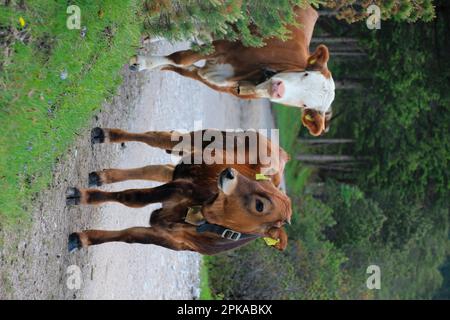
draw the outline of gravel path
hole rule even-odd
[[[158,204],[139,209],[131,209],[118,204],[110,204],[99,207],[65,207],[64,191],[69,186],[86,187],[88,172],[105,168],[126,168],[170,162],[170,156],[159,150],[137,143],[128,143],[124,145],[89,145],[89,133],[92,126],[116,127],[135,132],[154,130],[189,130],[203,128],[229,129],[234,128],[273,128],[272,115],[267,101],[240,101],[229,95],[216,93],[200,83],[169,72],[146,71],[135,75],[124,69],[124,82],[112,102],[105,105],[89,126],[80,132],[80,137],[66,156],[55,167],[53,184],[36,199],[30,228],[26,228],[26,223],[19,225],[17,229],[2,233],[4,245],[0,249],[0,299],[9,299],[189,299],[198,298],[200,254],[188,252],[177,252],[151,245],[112,243],[89,248],[69,255],[66,248],[67,235],[72,231],[89,228],[108,229],[123,229],[131,226],[148,225],[149,214]],[[187,44],[170,45],[165,40],[150,44],[151,53],[166,54],[173,51],[187,48]],[[69,276],[66,269],[72,265],[79,267],[82,279],[80,289],[69,289],[66,283]],[[105,186],[104,190],[116,190],[155,186],[153,182],[132,181]]]

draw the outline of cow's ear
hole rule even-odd
[[[266,236],[278,241],[273,247],[281,251],[285,250],[287,246],[288,239],[287,234],[284,229],[285,228],[280,228],[272,227],[266,234]]]
[[[303,109],[302,112],[302,122],[305,127],[307,127],[311,135],[316,136],[318,136],[322,134],[325,129],[325,117],[319,112],[315,110],[311,109]]]
[[[326,70],[327,68],[327,63],[329,59],[329,51],[327,47],[325,45],[321,44],[316,49],[312,55],[308,58],[308,64],[307,69],[312,70]]]

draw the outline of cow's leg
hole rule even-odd
[[[152,147],[160,148],[166,150],[170,150],[178,144],[185,135],[175,131],[151,131],[143,133],[131,133],[120,129],[104,128],[97,127],[91,130],[91,144],[102,143],[113,143],[136,142],[142,142]]]
[[[236,96],[239,96],[238,89],[238,85],[236,81],[235,85],[225,86],[219,86],[209,82],[198,74],[199,69],[195,67],[193,68],[183,68],[175,66],[165,66],[162,70],[174,71],[175,72],[181,75],[201,82],[214,90],[221,92],[228,93],[232,94]]]
[[[117,231],[95,230],[86,230],[81,232],[73,233],[69,236],[68,243],[69,252],[85,247],[110,242],[141,243],[142,244],[152,244],[165,247],[174,250],[191,250],[186,244],[182,242],[180,237],[167,230],[162,228],[142,227],[135,227]]]
[[[151,131],[143,133],[131,133],[118,129],[98,128],[98,127],[91,130],[91,141],[93,144],[98,143],[110,142],[111,143],[136,142],[143,142],[150,146],[160,148],[166,150],[167,153],[175,154],[182,156],[187,153],[191,153],[195,147],[195,137],[193,137],[193,132],[189,133],[182,133],[174,131]]]
[[[106,192],[95,189],[86,189],[68,188],[66,194],[66,205],[75,205],[82,204],[97,205],[106,202],[117,202],[130,207],[136,208],[143,207],[149,204],[166,201],[175,196],[187,197],[191,197],[193,192],[192,184],[185,181],[173,181],[153,188],[139,189],[131,189],[118,192]]]
[[[190,50],[185,50],[183,51],[179,51],[167,56],[145,56],[139,55],[133,56],[130,60],[130,69],[133,71],[140,71],[148,69],[153,69],[158,68],[162,66],[166,66],[171,65],[181,67],[185,67],[193,65],[196,62],[208,58],[208,55],[204,55],[194,51]]]
[[[175,52],[168,56],[168,59],[173,62],[171,65],[188,67],[201,60],[207,59],[211,56],[210,55],[200,54],[202,53],[195,52],[192,50],[183,50],[185,51],[181,51]]]
[[[129,169],[106,169],[101,171],[93,172],[89,173],[89,187],[97,186],[129,180],[149,180],[161,182],[165,183],[171,181],[173,176],[174,165],[168,164],[166,165],[151,165],[139,168]]]
[[[173,61],[169,60],[166,56],[151,56],[135,55],[130,59],[129,64],[129,69],[132,71],[141,71],[149,69],[154,69],[158,68],[162,66],[169,65],[173,64]]]

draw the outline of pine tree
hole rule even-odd
[[[245,46],[260,47],[264,45],[264,38],[273,37],[284,39],[289,39],[289,32],[286,28],[286,24],[295,24],[294,6],[304,6],[310,3],[317,5],[319,1],[303,0],[280,0],[276,1],[250,0],[146,0],[145,5],[145,29],[150,36],[160,36],[172,41],[177,41],[189,39],[193,41],[193,49],[209,51],[212,40],[241,40]]]
[[[211,41],[224,39],[232,41],[239,40],[246,46],[257,47],[264,46],[264,38],[275,37],[288,40],[290,34],[285,26],[289,24],[296,24],[294,12],[294,7],[310,4],[317,8],[321,5],[319,13],[328,16],[332,15],[351,23],[367,19],[367,7],[373,3],[380,7],[382,20],[391,19],[399,21],[415,22],[419,20],[430,21],[435,17],[435,11],[431,0],[278,0],[274,1],[262,0],[143,0],[144,25],[146,33],[153,37],[162,37],[172,41],[192,40],[193,49],[205,52],[212,50]],[[324,11],[324,7],[332,10]]]

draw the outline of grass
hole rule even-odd
[[[301,111],[297,108],[287,107],[282,105],[274,104],[273,107],[275,114],[276,124],[279,129],[280,139],[281,146],[290,154],[291,159],[287,164],[285,170],[285,178],[288,191],[292,194],[300,194],[304,188],[308,180],[312,173],[310,169],[303,166],[297,161],[295,160],[295,156],[299,154],[302,150],[302,145],[298,141],[299,130],[306,130],[301,123]]]
[[[135,51],[139,43],[141,24],[136,16],[137,0],[121,1],[107,0],[99,2],[89,1],[71,1],[81,9],[81,26],[87,26],[86,36],[82,37],[79,30],[70,30],[66,27],[67,13],[67,3],[41,0],[26,1],[25,7],[19,7],[13,4],[9,6],[0,6],[0,28],[12,27],[19,31],[23,29],[18,22],[21,16],[26,23],[25,30],[30,36],[30,41],[23,42],[15,38],[9,45],[12,53],[10,57],[0,56],[0,63],[3,67],[0,74],[0,224],[14,224],[28,216],[30,201],[34,194],[47,187],[52,177],[52,169],[57,159],[63,156],[81,129],[88,125],[90,119],[103,102],[112,96],[121,81],[119,71]],[[61,77],[62,71],[67,73],[66,80]]]
[[[212,294],[210,286],[209,278],[208,265],[208,261],[213,257],[203,256],[202,258],[200,272],[200,300],[214,300],[213,294]]]

